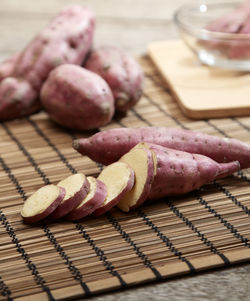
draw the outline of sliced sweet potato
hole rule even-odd
[[[23,206],[21,211],[21,215],[24,221],[28,223],[35,223],[45,218],[49,215],[56,209],[63,199],[66,193],[65,188],[51,184],[42,187],[32,194],[25,202]]]
[[[132,149],[119,160],[120,162],[124,162],[133,168],[135,175],[135,184],[132,190],[126,193],[121,199],[117,205],[122,211],[127,212],[131,209],[137,208],[140,205],[146,200],[150,192],[152,183],[153,183],[155,169],[154,168],[154,161],[153,156],[150,150],[142,145],[139,147],[135,147]]]
[[[90,188],[89,192],[79,205],[74,209],[67,215],[67,219],[72,220],[78,220],[92,213],[98,208],[102,205],[107,196],[107,189],[105,184],[99,180],[93,177],[87,177],[87,181],[88,180],[90,184]]]
[[[109,210],[116,205],[125,194],[133,188],[134,184],[134,172],[132,168],[127,164],[123,162],[116,162],[103,169],[103,170],[98,177],[98,180],[102,181],[106,185],[107,189],[107,196],[102,206],[95,210],[94,215],[98,216],[104,213]]]
[[[81,173],[77,173],[77,174],[72,175],[60,181],[57,185],[66,189],[66,193],[63,199],[59,205],[56,209],[49,217],[52,219],[57,219],[63,217],[79,205],[82,200],[84,199],[87,194],[89,190],[90,185],[85,175]]]
[[[171,195],[179,195],[184,194],[201,187],[203,185],[216,179],[225,177],[238,171],[240,167],[239,162],[235,161],[226,163],[219,163],[206,156],[196,154],[192,154],[185,152],[163,147],[155,144],[145,143],[155,155],[157,159],[157,170],[148,199],[154,200]]]

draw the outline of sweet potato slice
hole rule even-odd
[[[109,210],[116,205],[125,194],[133,188],[134,184],[134,172],[132,168],[127,164],[123,162],[116,162],[106,167],[98,176],[98,180],[102,181],[106,185],[107,189],[107,196],[102,206],[97,209],[94,213],[95,216],[99,216]]]
[[[134,148],[122,157],[119,161],[127,163],[129,166],[133,167],[135,174],[135,184],[132,190],[126,193],[123,198],[119,201],[118,206],[122,211],[127,212],[131,209],[137,208],[140,205],[146,200],[150,192],[154,177],[154,163],[153,156],[151,152],[148,148],[142,146]]]
[[[54,212],[49,216],[52,219],[58,219],[67,214],[80,204],[80,202],[84,199],[87,194],[89,190],[90,185],[85,175],[81,173],[77,173],[77,174],[72,175],[60,181],[57,185],[66,189],[66,194],[61,202]]]
[[[88,180],[90,184],[90,188],[89,192],[79,205],[74,209],[67,215],[67,219],[72,220],[78,220],[92,213],[98,208],[102,205],[107,196],[107,189],[105,184],[99,180],[94,178],[95,177],[87,177],[87,181]]]
[[[55,185],[51,184],[42,187],[32,194],[25,202],[23,206],[21,211],[21,215],[24,221],[28,223],[35,223],[43,219],[53,212],[57,207],[63,199],[66,193],[65,189]]]

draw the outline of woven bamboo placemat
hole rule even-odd
[[[45,113],[41,112],[30,117],[10,122],[1,123],[0,128],[0,257],[0,300],[58,300],[81,297],[152,281],[227,265],[249,260],[250,256],[250,221],[249,217],[250,195],[250,170],[244,170],[231,177],[208,184],[198,191],[178,198],[170,198],[146,204],[139,209],[128,214],[122,213],[117,208],[98,218],[90,217],[76,223],[64,221],[36,226],[29,226],[23,223],[20,214],[20,208],[27,197],[42,185],[56,182],[76,171],[80,171],[88,175],[98,175],[102,166],[79,154],[71,148],[72,138],[87,136],[93,133],[80,133],[64,130],[50,121]],[[145,91],[139,104],[122,119],[116,119],[110,124],[100,130],[116,127],[165,126],[190,129],[225,137],[235,137],[250,144],[250,117],[215,119],[195,121],[184,117],[150,61],[147,57],[142,57],[141,63],[145,71]]]

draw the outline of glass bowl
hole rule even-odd
[[[250,71],[250,20],[248,20],[249,29],[249,33],[237,33],[214,31],[208,30],[208,25],[222,17],[227,15],[239,7],[244,2],[240,1],[195,1],[197,2],[184,5],[177,10],[174,15],[174,20],[179,30],[180,36],[186,44],[197,56],[201,63],[211,66],[221,67],[220,68],[246,71]],[[250,5],[248,2],[249,8],[249,19],[250,17]]]

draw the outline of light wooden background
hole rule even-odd
[[[167,0],[94,0],[85,1],[77,0],[73,1],[63,0],[44,0],[40,1],[30,0],[0,0],[0,35],[1,39],[0,46],[0,56],[3,58],[16,51],[23,48],[27,43],[62,7],[71,3],[76,3],[88,6],[96,13],[97,21],[95,40],[95,44],[117,44],[134,54],[140,54],[145,51],[148,42],[177,37],[175,27],[172,23],[172,16],[175,9],[182,3],[188,1],[180,0],[173,1]]]
[[[118,45],[124,48],[133,55],[140,55],[146,53],[146,48],[148,43],[153,41],[177,38],[177,32],[172,21],[173,11],[182,4],[188,2],[184,0],[97,0],[82,1],[78,0],[73,1],[61,0],[43,0],[39,1],[31,0],[0,0],[0,60],[23,48],[26,44],[56,13],[60,8],[71,3],[75,3],[86,5],[95,11],[97,19],[97,25],[95,39],[95,45],[106,44],[113,44]],[[96,301],[117,300],[115,301],[152,300],[190,301],[215,300],[250,300],[250,288],[249,284],[250,268],[250,264],[246,264],[239,266],[205,273],[193,276],[183,277],[145,286],[95,297],[90,299]]]

